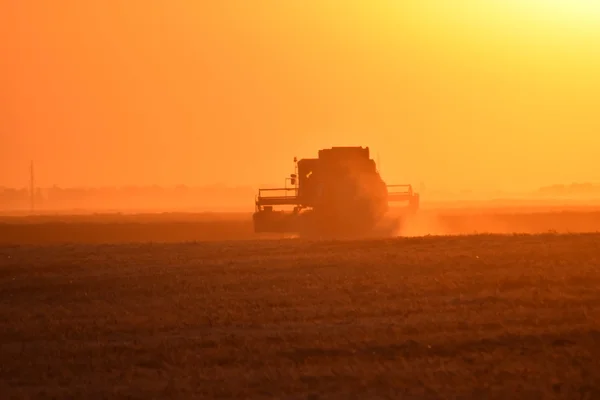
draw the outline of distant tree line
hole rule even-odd
[[[553,196],[570,196],[587,197],[596,196],[600,195],[600,185],[591,183],[573,183],[571,184],[557,184],[543,187],[538,190],[538,194],[542,195]]]
[[[64,188],[56,186],[48,188],[36,188],[34,192],[34,204],[36,209],[41,210],[76,209],[117,209],[130,208],[134,209],[149,208],[233,208],[237,207],[252,208],[256,191],[253,187],[233,187],[219,186],[193,187],[182,185],[171,187],[156,186],[147,186],[109,187],[99,188]],[[0,187],[0,210],[25,210],[30,208],[31,202],[31,194],[28,188],[19,189]]]
[[[257,188],[247,186],[229,187],[224,185],[202,186],[192,186],[180,185],[171,187],[154,186],[138,186],[87,188],[77,187],[65,188],[57,186],[46,188],[36,188],[34,192],[34,205],[36,210],[51,210],[87,209],[104,210],[139,209],[252,209]],[[600,185],[591,183],[574,183],[572,184],[558,184],[540,188],[530,195],[548,197],[595,197],[600,196]],[[29,210],[31,203],[31,194],[28,188],[12,188],[0,187],[0,211]],[[458,194],[453,196],[466,197],[466,193]],[[436,197],[433,191],[427,197]],[[274,185],[261,185],[261,187],[269,187]],[[437,197],[446,197],[450,194],[441,195]]]

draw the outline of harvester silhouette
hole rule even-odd
[[[370,158],[369,147],[333,147],[319,150],[317,158],[294,159],[295,172],[288,177],[284,188],[263,188],[259,190],[255,200],[255,211],[253,215],[254,232],[259,233],[263,232],[280,233],[294,233],[307,236],[358,235],[372,231],[388,212],[391,203],[407,203],[405,210],[412,214],[418,210],[420,198],[410,184],[396,185],[387,185],[381,177],[374,160]],[[291,211],[273,209],[274,205],[292,207]]]

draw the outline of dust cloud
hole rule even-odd
[[[398,223],[393,236],[414,237],[432,235],[459,235],[482,234],[511,234],[572,233],[600,232],[600,214],[596,209],[579,208],[549,209],[540,207],[539,209],[470,209],[448,210],[424,210],[413,216],[396,216]]]
[[[452,233],[440,223],[437,215],[433,214],[426,215],[410,218],[400,222],[397,228],[394,232],[394,236],[410,237],[414,237],[430,235],[447,235]]]

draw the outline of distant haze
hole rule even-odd
[[[2,1],[0,16],[0,186],[26,187],[29,161],[34,158],[40,186],[71,186],[208,184],[253,185],[265,182],[280,182],[292,170],[292,157],[315,157],[319,148],[335,145],[370,145],[375,159],[380,158],[386,182],[420,184],[441,190],[523,190],[556,183],[599,182],[600,117],[597,110],[600,90],[600,14],[597,10],[551,9],[534,0],[522,0],[529,7],[516,7],[517,1],[465,1],[453,7],[438,1],[183,1]]]

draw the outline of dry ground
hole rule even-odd
[[[142,398],[288,398],[292,399],[443,398],[523,398],[600,398],[600,234],[536,235],[433,237],[344,242],[306,242],[297,240],[152,244],[3,245],[0,249],[0,388],[3,398]]]
[[[54,215],[0,217],[0,244],[122,243],[127,242],[150,242],[173,243],[193,241],[254,240],[258,237],[253,231],[251,213],[165,213],[161,214],[136,214]],[[421,210],[417,217],[404,222],[402,229],[394,234],[402,236],[443,235],[486,233],[543,233],[600,232],[600,210],[596,207],[557,207],[526,208],[522,207],[487,208],[429,209]],[[283,238],[289,235],[261,234],[261,238]],[[396,216],[393,210],[389,218]]]

